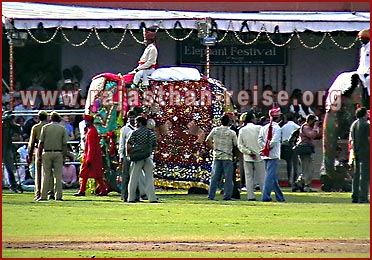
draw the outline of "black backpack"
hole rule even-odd
[[[296,130],[292,131],[292,132],[288,140],[288,142],[291,147],[295,146],[300,134],[300,131],[301,127],[297,128]]]
[[[300,128],[297,129],[292,131],[291,135],[290,135],[289,139],[281,143],[281,159],[288,160],[290,159],[293,153],[293,147],[295,146],[300,133]]]

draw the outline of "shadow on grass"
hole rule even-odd
[[[7,190],[3,190],[2,195],[2,203],[5,204],[11,203],[12,204],[18,203],[23,205],[26,203],[47,205],[50,203],[57,203],[62,204],[65,202],[77,202],[114,203],[133,204],[131,203],[123,203],[120,194],[116,192],[112,192],[107,196],[102,197],[93,195],[89,195],[82,197],[74,197],[73,195],[76,191],[64,190],[63,197],[63,201],[45,201],[41,202],[33,200],[33,192],[27,192],[16,194],[12,194]],[[240,199],[233,201],[226,201],[222,200],[222,195],[218,192],[217,192],[215,201],[211,201],[207,199],[207,194],[187,194],[187,191],[180,190],[172,191],[167,190],[165,191],[157,191],[156,193],[159,198],[161,203],[175,203],[178,201],[201,204],[211,204],[215,203],[222,204],[237,204],[241,203],[254,205],[258,203],[264,203],[260,201],[261,192],[256,192],[256,197],[257,201],[248,201],[246,192],[241,192]],[[325,192],[321,191],[315,192],[292,192],[286,188],[282,188],[286,202],[284,203],[322,203],[351,204],[351,192]],[[277,203],[273,192],[271,195],[273,202],[268,203]],[[148,203],[148,201],[141,201],[140,203]],[[20,201],[19,198],[23,198]]]
[[[313,192],[309,193],[301,192],[296,193],[283,191],[286,202],[284,203],[334,203],[351,204],[351,194],[349,193],[332,192],[328,193],[322,192]],[[203,194],[166,194],[162,194],[158,195],[160,199],[163,199],[167,201],[177,200],[180,201],[188,201],[194,203],[205,203],[209,204],[214,203],[238,203],[251,204],[264,203],[260,201],[261,192],[256,192],[256,197],[257,201],[248,201],[246,193],[245,192],[240,194],[241,198],[237,200],[231,201],[224,201],[221,194],[216,194],[216,198],[213,202],[207,199],[207,195]],[[268,203],[277,203],[273,192],[271,196],[274,201]]]

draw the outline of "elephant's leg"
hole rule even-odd
[[[323,123],[323,160],[324,174],[331,176],[334,172],[334,165],[336,153],[338,136],[338,120],[337,113],[331,111],[326,113]]]

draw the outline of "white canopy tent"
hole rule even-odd
[[[88,29],[95,28],[99,29],[118,28],[140,29],[143,21],[147,27],[156,25],[161,29],[173,29],[177,23],[177,27],[192,29],[196,28],[196,22],[204,20],[213,20],[217,26],[218,30],[233,31],[239,31],[243,29],[243,24],[251,31],[262,31],[263,27],[267,32],[273,32],[278,29],[282,33],[302,32],[306,30],[317,32],[321,32],[344,31],[349,32],[369,28],[370,24],[370,12],[256,12],[252,13],[213,12],[175,11],[165,10],[136,10],[74,6],[20,2],[2,2],[2,19],[3,25],[10,21],[14,22],[14,27],[19,30],[26,29],[37,29],[41,21],[44,28],[73,28],[76,26],[80,29]]]

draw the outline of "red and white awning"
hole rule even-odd
[[[247,27],[254,32],[262,31],[263,28],[269,32],[274,32],[276,28],[282,33],[302,32],[307,30],[317,32],[350,31],[357,31],[370,27],[370,12],[259,12],[249,13],[215,12],[174,11],[166,10],[138,10],[103,8],[60,5],[22,2],[2,2],[2,18],[3,24],[13,20],[15,29],[37,29],[41,21],[44,28],[73,28],[76,26],[80,29],[88,29],[95,28],[99,29],[118,28],[140,29],[142,21],[148,27],[156,25],[161,29],[186,28],[197,28],[197,22],[208,19],[214,21],[218,30],[237,31],[243,30],[247,31]]]

